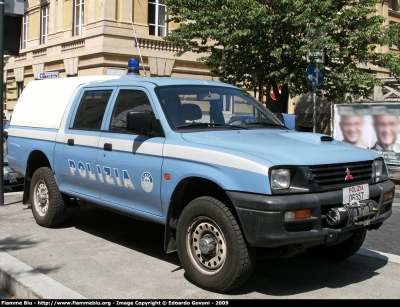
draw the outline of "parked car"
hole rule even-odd
[[[8,121],[5,121],[4,125],[4,129],[3,130],[8,133],[8,130],[10,125],[10,121],[6,120]]]
[[[226,124],[235,125],[245,125],[256,121],[256,118],[251,114],[245,114],[247,115],[242,115],[232,116],[226,123]]]
[[[273,114],[287,127],[291,130],[295,130],[295,114],[282,113],[278,112],[274,112]]]
[[[24,183],[24,177],[12,169],[11,168],[8,163],[8,132],[9,122],[7,122],[4,127],[3,136],[3,171],[4,187],[12,187],[10,188],[22,187]]]
[[[226,123],[232,125],[248,125],[254,122],[258,122],[259,121],[254,115],[250,114],[246,114],[244,115],[236,115],[231,117]],[[285,126],[291,130],[295,130],[295,115],[293,114],[281,113],[277,112],[273,113]]]

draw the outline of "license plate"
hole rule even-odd
[[[362,185],[358,185],[345,188],[343,188],[343,204],[347,204],[354,200],[364,200],[369,198],[369,188],[368,184],[364,184]]]

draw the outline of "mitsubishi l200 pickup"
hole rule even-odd
[[[85,202],[135,218],[143,219],[165,226],[164,248],[167,253],[177,251],[182,265],[189,280],[202,288],[217,292],[225,292],[241,286],[250,276],[257,257],[289,257],[305,251],[317,257],[334,260],[343,260],[353,255],[362,245],[368,230],[376,230],[391,216],[395,185],[389,179],[387,167],[381,155],[334,139],[327,135],[289,130],[267,108],[245,91],[232,85],[212,81],[174,78],[145,78],[135,74],[124,76],[93,76],[31,81],[24,90],[15,108],[9,130],[9,165],[25,178],[23,202],[30,204],[37,224],[50,228],[62,224],[70,202]],[[248,122],[228,123],[233,116],[252,117]]]

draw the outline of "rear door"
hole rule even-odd
[[[86,198],[100,199],[100,194],[98,184],[99,176],[96,164],[101,128],[108,103],[113,93],[113,88],[102,88],[100,89],[89,89],[83,90],[79,98],[79,102],[67,128],[66,128],[62,137],[63,143],[56,146],[62,146],[62,160],[58,161],[57,174],[60,189],[78,197]]]

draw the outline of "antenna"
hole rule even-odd
[[[146,72],[143,61],[140,49],[137,38],[136,31],[134,27],[133,21],[132,18],[132,14],[131,12],[130,17],[132,26],[134,33],[136,45],[139,53],[140,59],[142,63],[144,74],[145,78],[146,76]]]

